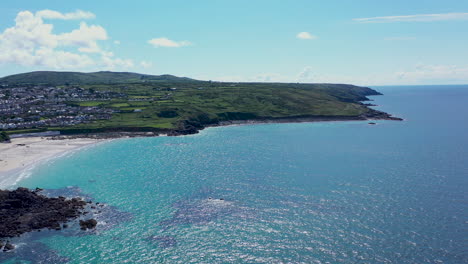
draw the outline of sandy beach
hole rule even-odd
[[[20,138],[12,139],[12,143],[0,143],[0,188],[7,188],[14,184],[17,181],[21,171],[31,168],[36,164],[67,152],[104,141],[104,139],[97,139],[81,138],[57,140],[51,140],[47,138],[35,137],[31,137],[29,138]]]

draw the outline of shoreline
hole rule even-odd
[[[199,123],[187,121],[178,129],[155,129],[141,128],[141,130],[133,128],[122,128],[110,129],[109,131],[73,133],[69,134],[62,134],[50,137],[51,140],[78,139],[79,138],[86,139],[115,139],[122,138],[145,137],[172,136],[180,136],[197,134],[206,128],[239,125],[271,124],[278,123],[306,123],[325,122],[358,121],[367,121],[371,122],[380,120],[399,121],[404,121],[404,119],[393,116],[384,112],[373,110],[372,115],[350,116],[301,116],[274,118],[264,118],[241,120],[234,120],[220,121],[216,123]]]
[[[180,130],[143,132],[133,131],[123,131],[92,133],[75,134],[44,137],[35,136],[16,138],[11,139],[11,143],[0,143],[0,189],[12,188],[17,182],[24,178],[24,173],[44,162],[83,148],[114,139],[124,138],[145,137],[172,136],[180,136],[197,134],[206,128],[215,127],[245,125],[285,123],[306,123],[325,122],[348,121],[364,121],[387,120],[401,121],[401,118],[396,118],[384,113],[384,115],[368,117],[363,116],[351,117],[321,117],[317,116],[313,117],[268,118],[262,119],[224,121],[214,124],[204,124],[197,127],[192,126]]]
[[[48,137],[27,137],[23,138],[17,138],[11,139],[11,143],[0,143],[0,189],[6,189],[12,187],[20,180],[24,177],[23,173],[27,172],[39,164],[85,147],[97,144],[98,143],[107,141],[103,139],[83,138],[78,138],[58,140],[54,140]]]

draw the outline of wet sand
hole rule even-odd
[[[17,179],[12,176],[18,174],[23,170],[31,167],[38,163],[69,151],[78,149],[82,147],[105,141],[102,139],[79,138],[58,140],[50,140],[49,138],[33,137],[29,138],[20,138],[12,139],[11,143],[0,143],[0,188],[6,188],[14,184]]]

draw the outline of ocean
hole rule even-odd
[[[41,187],[51,194],[80,195],[104,205],[96,210],[98,228],[93,232],[79,231],[75,224],[65,231],[35,232],[14,240],[18,247],[14,253],[0,254],[0,263],[399,263],[468,263],[468,86],[391,86],[374,88],[386,95],[373,97],[378,109],[405,119],[404,121],[377,121],[375,126],[363,121],[247,125],[209,128],[194,136],[118,139],[66,155],[36,167],[17,185],[32,188]]]

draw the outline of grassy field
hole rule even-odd
[[[284,118],[304,116],[345,116],[353,117],[358,116],[370,110],[357,101],[365,99],[366,95],[375,94],[374,90],[348,85],[308,84],[227,83],[194,82],[183,84],[165,83],[161,84],[151,83],[85,85],[84,88],[120,92],[129,95],[129,100],[122,100],[79,102],[81,106],[97,106],[113,108],[116,112],[111,119],[62,129],[66,130],[83,129],[92,129],[103,130],[115,128],[134,128],[175,129],[180,128],[184,121],[190,120],[203,123],[215,123],[220,121],[273,118]]]
[[[110,120],[103,120],[71,127],[53,128],[48,130],[60,130],[66,133],[74,133],[110,131],[120,130],[137,131],[179,129],[183,129],[189,126],[202,127],[206,125],[231,120],[267,119],[303,117],[326,117],[331,119],[337,117],[352,119],[373,111],[360,103],[368,95],[375,95],[380,94],[369,88],[339,84],[260,83],[229,83],[205,81],[199,81],[186,78],[180,78],[168,75],[154,76],[129,73],[117,73],[103,72],[86,74],[82,73],[37,72],[21,75],[16,75],[0,79],[9,83],[20,80],[31,83],[47,80],[52,84],[62,87],[73,85],[88,89],[125,93],[128,97],[109,100],[77,102],[67,102],[71,105],[94,106],[112,108],[115,112]]]

